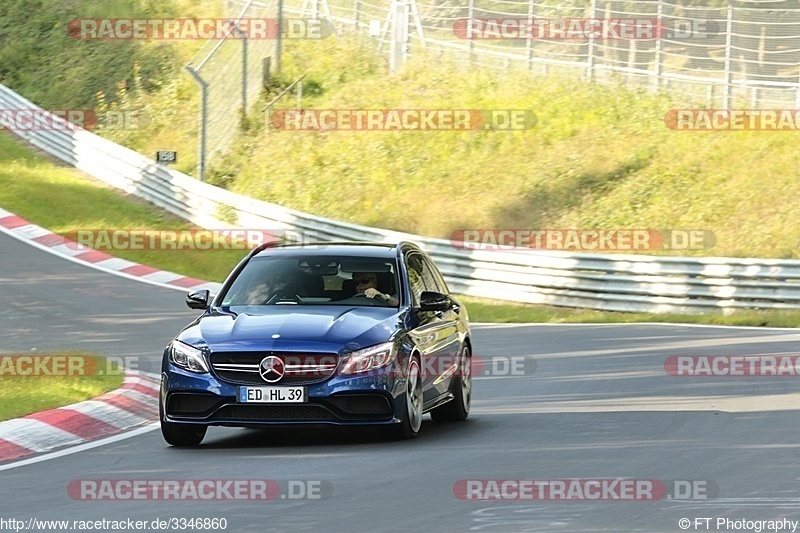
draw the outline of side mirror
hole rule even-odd
[[[194,309],[199,309],[204,310],[209,308],[210,291],[206,289],[192,291],[187,294],[185,301],[188,307]]]
[[[446,311],[452,307],[452,302],[448,296],[444,294],[432,291],[422,291],[420,298],[420,310],[425,312],[430,311],[436,312],[437,311]]]

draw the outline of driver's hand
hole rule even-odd
[[[369,288],[364,291],[364,295],[368,298],[372,299],[381,294],[377,289],[373,288]]]

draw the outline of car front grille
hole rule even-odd
[[[329,398],[316,400],[303,404],[259,404],[235,403],[230,397],[220,397],[205,393],[176,392],[169,395],[167,402],[167,413],[171,418],[202,420],[208,422],[223,422],[235,420],[247,420],[269,422],[306,422],[387,420],[393,415],[391,406],[387,398],[378,394],[352,394],[336,395]]]
[[[232,383],[247,385],[301,385],[317,383],[326,380],[336,373],[339,363],[338,355],[330,353],[303,353],[265,352],[215,352],[210,355],[211,365],[216,375],[222,380]],[[283,362],[285,373],[281,379],[269,382],[262,378],[259,371],[261,361],[267,356],[275,356]]]

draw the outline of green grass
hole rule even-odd
[[[89,399],[120,387],[124,381],[122,373],[113,369],[106,371],[105,358],[70,352],[20,354],[27,356],[64,356],[85,358],[85,369],[93,368],[101,372],[86,372],[79,375],[16,375],[18,369],[26,373],[31,366],[26,361],[25,366],[17,366],[16,362],[9,368],[3,366],[3,360],[14,356],[10,354],[0,355],[0,368],[4,369],[0,379],[0,421],[20,417],[25,415],[74,403]]]
[[[0,135],[0,206],[32,222],[62,234],[79,228],[92,229],[106,228],[175,229],[190,228],[185,222],[135,198],[111,189],[73,169],[58,165],[46,158],[38,156],[9,136]],[[743,311],[728,315],[715,314],[697,315],[672,315],[606,312],[539,305],[520,304],[480,298],[461,296],[468,307],[471,320],[477,322],[587,323],[606,322],[673,322],[788,327],[800,327],[800,311]],[[221,281],[245,253],[241,251],[159,252],[128,250],[115,253],[124,258],[211,281]]]
[[[56,164],[46,157],[38,156],[12,136],[0,134],[0,206],[58,234],[67,235],[80,229],[92,230],[113,229],[159,229],[170,230],[193,229],[191,224],[152,205],[103,184],[72,168]],[[245,254],[246,250],[114,250],[112,254],[130,260],[163,268],[206,280],[221,280]]]
[[[777,327],[800,327],[800,310],[782,311],[763,310],[737,311],[731,314],[711,313],[696,315],[639,313],[616,312],[566,308],[549,306],[511,303],[503,301],[465,296],[459,296],[467,306],[471,322],[506,323],[633,323],[650,322],[704,324],[738,326]]]
[[[666,111],[681,105],[668,98],[627,88],[580,82],[573,78],[531,76],[526,73],[488,71],[465,67],[447,57],[431,58],[420,51],[395,78],[387,75],[384,58],[374,54],[374,47],[355,40],[329,38],[323,45],[311,42],[288,42],[283,84],[306,72],[305,108],[357,108],[530,109],[539,116],[535,129],[517,132],[265,132],[256,113],[250,118],[257,127],[244,136],[224,164],[216,169],[210,180],[234,191],[309,212],[351,222],[443,238],[460,228],[591,229],[688,229],[713,231],[717,240],[714,248],[691,251],[688,255],[800,258],[800,228],[793,215],[800,210],[800,155],[792,132],[692,132],[668,130],[663,121]],[[295,105],[290,97],[282,105]]]

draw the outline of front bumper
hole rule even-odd
[[[317,425],[321,424],[344,425],[381,425],[399,423],[404,407],[402,395],[406,378],[397,374],[391,364],[378,373],[372,372],[362,375],[335,375],[322,382],[304,385],[307,389],[308,402],[299,404],[242,403],[238,401],[239,384],[230,383],[220,379],[212,373],[202,374],[191,373],[167,363],[162,373],[160,401],[163,420],[168,422],[241,427],[254,427],[272,425]],[[263,385],[280,386],[280,383]]]

